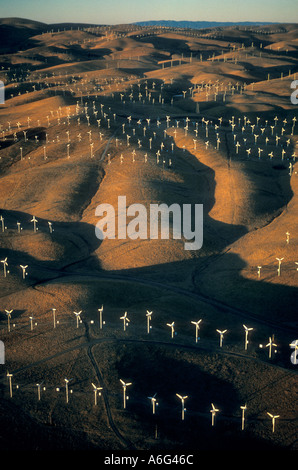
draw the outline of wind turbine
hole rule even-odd
[[[53,320],[54,328],[56,328],[56,308],[52,308],[53,316]]]
[[[148,309],[146,314],[147,320],[147,333],[149,334],[151,328],[150,323],[153,311],[152,313],[152,311],[148,311]]]
[[[271,358],[272,346],[277,346],[274,342],[273,344],[273,340],[270,336],[269,339],[269,343],[265,346],[268,347],[269,347],[269,358]]]
[[[12,380],[13,374],[12,374],[8,372],[7,371],[7,376],[9,381],[9,385],[10,397],[12,397]]]
[[[219,344],[221,348],[222,346],[223,336],[226,331],[227,333],[227,330],[223,330],[223,331],[217,329],[216,331],[219,333],[220,337],[220,342]]]
[[[129,386],[133,384],[131,383],[125,383],[121,378],[120,381],[123,387],[123,406],[125,410],[126,406],[126,400],[130,398],[127,396],[126,395],[126,390],[127,386]]]
[[[200,325],[199,327],[201,321],[203,320],[201,318],[199,321],[195,322],[196,321],[191,321],[191,323],[195,325],[195,338],[197,344],[198,341],[198,335],[200,327]]]
[[[100,396],[101,396],[101,394],[100,390],[102,390],[102,387],[98,387],[93,383],[92,383],[94,394],[94,404],[97,405],[97,395]]]
[[[103,325],[102,319],[103,307],[103,306],[102,304],[102,307],[98,309],[99,315],[99,324],[101,330]]]
[[[79,322],[81,322],[81,319],[80,314],[83,312],[81,311],[77,312],[72,312],[75,314],[76,318],[76,323],[78,329],[79,326]]]
[[[21,265],[20,266],[22,270],[23,279],[25,279],[25,277],[29,274],[27,273],[26,272],[26,267],[27,269],[28,265],[25,266]]]
[[[30,328],[32,332],[33,329],[33,322],[34,318],[32,314],[30,317],[29,315],[30,324]],[[35,324],[36,326],[36,323]]]
[[[6,268],[8,267],[7,258],[7,257],[3,260],[0,261],[3,263],[3,267],[4,277],[6,277],[7,273],[9,273]]]
[[[183,421],[184,419],[184,414],[186,410],[186,408],[184,406],[184,402],[187,397],[188,399],[188,396],[181,396],[180,394],[176,393],[176,395],[179,399],[180,397],[182,408],[182,414],[181,416]]]
[[[248,332],[252,330],[253,330],[253,328],[249,328],[245,325],[243,323],[243,326],[245,330],[245,350],[247,350],[248,340]]]
[[[123,319],[123,326],[125,332],[126,330],[126,326],[128,326],[128,323],[126,322],[130,322],[130,321],[127,316],[127,312],[125,312],[125,314],[121,317],[120,318],[122,321]]]
[[[272,421],[272,432],[276,431],[275,430],[275,420],[281,416],[279,415],[272,415],[271,413],[267,412],[267,414],[271,417]]]
[[[172,324],[168,323],[167,322],[167,327],[168,325],[171,329],[171,338],[175,337],[174,336],[174,328],[175,322],[170,323]]]
[[[2,215],[1,214],[0,218],[2,230],[3,233],[7,227],[6,227],[4,223],[4,219]]]
[[[8,322],[8,332],[10,332],[10,325],[11,313],[14,311],[12,310],[5,310],[7,316]]]
[[[155,414],[156,406],[158,405],[157,401],[155,397],[156,397],[156,393],[152,396],[154,397],[148,397],[149,400],[150,398],[152,405],[152,410],[153,414]]]
[[[246,408],[247,410],[247,406],[246,404],[241,406],[240,407],[242,411],[241,425],[241,429],[244,430],[244,424],[245,418],[244,416]]]
[[[38,396],[38,401],[40,401],[41,397],[41,387],[42,383],[37,383],[36,386],[37,386]],[[47,389],[45,387],[44,386],[43,390]]]
[[[219,409],[215,408],[214,404],[212,403],[211,402],[212,409],[210,411],[212,415],[212,426],[214,426],[215,418],[216,411],[217,412],[219,412]]]
[[[33,229],[35,233],[37,230],[36,223],[38,222],[35,216],[33,216],[33,219],[32,217],[31,222],[33,222]]]
[[[278,276],[280,276],[281,268],[281,263],[284,258],[276,258],[277,261],[278,259],[278,267],[277,272],[278,270]]]
[[[69,382],[73,379],[69,379],[65,378],[64,380],[65,380],[66,396],[66,403],[70,402],[69,401],[69,391],[68,386]]]

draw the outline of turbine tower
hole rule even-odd
[[[102,387],[98,387],[93,383],[92,383],[94,394],[94,404],[97,405],[97,396],[101,396],[101,392],[100,392],[102,389]]]
[[[182,414],[181,417],[183,421],[184,419],[184,414],[186,410],[186,408],[184,406],[185,399],[189,398],[187,397],[189,396],[181,396],[180,394],[176,393],[176,395],[181,401],[182,408],[181,412],[182,410]]]
[[[245,346],[245,350],[247,350],[248,340],[248,335],[249,331],[253,330],[253,328],[249,328],[245,325],[243,323],[243,326],[245,330],[245,340],[244,344]]]
[[[212,415],[212,426],[214,426],[215,422],[215,418],[216,412],[219,412],[219,409],[215,408],[214,404],[212,403],[211,402],[212,409],[210,411]]]
[[[227,330],[223,330],[223,331],[217,329],[216,331],[219,333],[220,337],[220,341],[219,344],[221,348],[222,346],[223,336],[226,331],[227,333]]]
[[[152,311],[148,311],[148,309],[146,314],[147,320],[147,333],[149,334],[151,328],[150,323],[153,311],[152,313]]]
[[[125,383],[121,378],[120,381],[123,387],[123,406],[125,410],[126,406],[126,401],[129,397],[126,394],[126,388],[131,385],[133,384],[131,383]]]
[[[267,345],[265,346],[268,347],[269,347],[269,358],[271,358],[272,350],[272,346],[278,346],[274,343],[273,342],[273,338],[269,337],[269,341]]]
[[[123,319],[123,328],[125,332],[126,330],[126,326],[128,326],[128,324],[130,321],[127,316],[127,312],[125,312],[125,314],[121,317],[120,318],[122,321]]]
[[[37,230],[36,223],[38,222],[35,216],[33,216],[33,219],[32,217],[31,222],[33,222],[33,229],[35,233]]]
[[[69,401],[69,391],[68,386],[69,382],[73,379],[69,379],[65,378],[64,380],[65,380],[66,396],[66,403],[70,402]]]
[[[10,330],[10,326],[11,312],[12,314],[13,310],[5,310],[6,316],[7,314],[8,326],[8,332],[10,332],[11,328]]]
[[[244,416],[246,408],[247,410],[247,406],[246,404],[242,406],[240,406],[240,407],[242,411],[241,426],[241,430],[244,430],[244,426],[245,418]]]
[[[99,323],[100,329],[102,329],[103,323],[102,319],[103,309],[103,304],[102,307],[98,309],[99,315]]]
[[[155,397],[156,397],[156,393],[152,396],[154,397],[148,397],[149,400],[150,398],[152,405],[152,410],[153,414],[155,414],[156,408],[157,404],[158,405],[157,401]]]
[[[280,276],[281,272],[281,263],[284,258],[276,258],[276,259],[278,262],[278,266],[277,273],[278,271],[278,276]]]
[[[281,416],[279,415],[272,415],[271,413],[267,412],[267,414],[271,417],[272,421],[272,431],[274,434],[275,430],[275,420]]]
[[[171,322],[173,323],[167,323],[167,327],[168,325],[171,329],[171,338],[175,337],[174,336],[174,328],[175,322]]]
[[[26,270],[28,266],[29,265],[22,266],[24,265],[20,265],[20,266],[22,270],[22,275],[24,280],[25,278],[28,274],[27,275]]]
[[[200,323],[202,320],[201,318],[199,321],[195,322],[196,321],[191,321],[191,323],[195,325],[195,340],[197,344],[198,340],[199,336],[198,337],[200,327]]]
[[[4,277],[6,277],[7,273],[9,273],[6,268],[8,267],[7,258],[7,257],[3,260],[0,261],[3,263],[3,267]]]
[[[76,318],[76,323],[78,329],[79,326],[79,322],[81,322],[81,319],[80,314],[83,312],[81,311],[77,312],[72,312],[75,314]]]
[[[13,374],[12,374],[8,372],[7,371],[7,376],[9,381],[9,385],[10,397],[12,397],[12,380]]]

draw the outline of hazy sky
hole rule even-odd
[[[162,20],[229,21],[241,21],[298,22],[298,5],[297,0],[9,0],[0,0],[0,17],[20,17],[49,23],[68,22],[79,22],[95,24],[111,24],[128,23],[147,20]]]

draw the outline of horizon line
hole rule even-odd
[[[115,23],[95,23],[80,21],[74,21],[62,20],[56,23],[50,22],[48,23],[44,21],[30,18],[14,16],[1,16],[0,21],[4,19],[11,19],[32,21],[43,24],[48,25],[64,24],[62,23],[71,24],[80,24],[100,26],[108,25],[106,26],[129,25],[134,25],[142,23],[146,23],[175,22],[175,23],[184,22],[192,24],[193,23],[214,23],[231,25],[252,24],[266,25],[267,24],[298,24],[297,22],[285,21],[274,21],[260,20],[256,21],[248,20],[230,21],[208,20],[184,20],[186,19],[178,20],[173,19],[145,20],[139,20],[131,22]]]

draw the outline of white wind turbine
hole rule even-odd
[[[245,350],[247,350],[248,340],[248,335],[249,331],[253,330],[253,328],[249,328],[245,325],[243,323],[243,326],[245,330],[245,343],[244,341]]]
[[[36,226],[37,221],[38,222],[35,216],[33,216],[33,219],[32,217],[31,222],[33,222],[33,229],[35,233],[37,230],[38,230]]]
[[[9,381],[9,385],[10,397],[12,397],[12,380],[13,374],[12,374],[8,372],[7,371],[7,376]]]
[[[242,411],[241,424],[241,429],[244,430],[244,426],[245,418],[244,413],[245,415],[245,410],[247,409],[247,405],[246,404],[241,406],[240,407]]]
[[[219,333],[220,337],[220,339],[219,344],[221,348],[222,346],[223,336],[225,332],[226,334],[227,330],[223,330],[223,331],[217,329],[216,331]]]
[[[152,311],[148,311],[148,309],[146,314],[147,320],[147,333],[149,334],[151,328],[150,323],[153,311],[152,313]]]
[[[11,312],[12,314],[13,310],[5,310],[6,316],[7,314],[8,326],[8,332],[10,332],[10,326]]]
[[[125,383],[121,378],[120,381],[123,387],[123,406],[125,410],[126,406],[126,400],[130,398],[126,395],[126,388],[131,385],[133,384],[129,382],[127,383]]]
[[[41,397],[41,387],[42,383],[43,382],[39,383],[36,384],[37,388],[38,397],[38,401],[40,401]],[[44,392],[46,389],[46,387],[43,387]]]
[[[34,323],[33,322],[35,319],[32,314],[31,316],[29,316],[30,323],[30,327],[31,331],[32,331],[34,327]],[[37,322],[35,322],[35,325],[37,325]]]
[[[22,270],[22,275],[24,280],[25,278],[28,274],[26,271],[26,270],[28,266],[29,265],[20,265],[20,266]]]
[[[280,276],[281,270],[281,263],[284,258],[276,258],[276,259],[278,262],[278,266],[277,273],[278,271],[278,276]]]
[[[148,400],[149,398],[152,404],[152,413],[155,414],[156,408],[157,405],[158,407],[157,399],[155,398],[156,396],[156,392],[152,397],[148,397]]]
[[[7,258],[7,257],[4,259],[0,261],[3,263],[3,267],[4,277],[6,277],[6,276],[9,272],[6,268],[8,267]]]
[[[267,345],[265,346],[268,347],[269,347],[269,358],[271,358],[272,352],[272,346],[276,346],[275,347],[277,346],[273,341],[272,337],[269,337],[269,341]]]
[[[103,304],[102,307],[98,309],[99,315],[99,324],[101,330],[104,322],[102,320],[103,308]]]
[[[68,386],[69,382],[73,379],[69,379],[65,378],[64,381],[65,381],[66,397],[66,403],[70,402],[69,401],[69,390]]]
[[[197,344],[198,341],[198,337],[199,339],[198,333],[199,335],[200,324],[202,320],[203,319],[201,319],[196,322],[197,321],[191,321],[191,323],[195,325],[195,338]]]
[[[0,217],[2,232],[4,232],[7,228],[4,223],[4,219],[2,215]]]
[[[102,387],[98,387],[93,383],[92,383],[94,394],[94,404],[97,405],[97,396],[101,396],[101,392],[100,392],[102,389]]]
[[[55,329],[56,327],[56,308],[52,308],[53,316],[53,325]]]
[[[175,334],[174,328],[175,322],[171,322],[173,323],[167,323],[167,327],[168,325],[171,329],[171,338],[175,337],[174,336],[174,332]]]
[[[210,411],[212,415],[212,426],[214,426],[215,422],[215,418],[216,412],[219,412],[219,409],[215,408],[214,404],[212,403],[211,402],[212,409]]]
[[[182,413],[181,416],[182,420],[184,420],[184,414],[186,410],[186,409],[184,405],[185,399],[189,398],[187,397],[189,396],[181,396],[180,394],[176,393],[176,395],[181,401],[182,408],[181,413]]]
[[[54,230],[52,226],[52,222],[48,221],[49,231],[51,234]]]
[[[123,320],[123,326],[125,332],[126,330],[126,326],[128,326],[128,324],[130,321],[127,316],[127,312],[125,312],[123,316],[119,318],[122,320]]]
[[[82,312],[83,311],[78,311],[80,312],[72,312],[75,314],[76,318],[76,323],[78,329],[79,326],[79,322],[81,322],[81,316],[80,316]]]
[[[271,417],[272,421],[272,432],[276,431],[275,430],[275,420],[281,416],[279,415],[272,415],[271,413],[267,412],[267,414]]]

